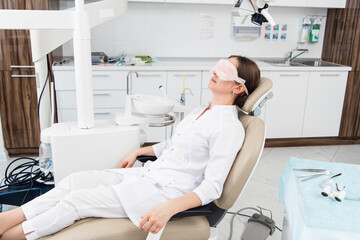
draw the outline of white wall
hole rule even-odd
[[[261,37],[252,41],[239,41],[232,37],[231,17],[230,10],[232,6],[226,5],[184,4],[159,3],[129,3],[127,13],[121,17],[97,27],[92,30],[92,51],[102,51],[111,56],[120,55],[123,51],[130,55],[150,55],[160,57],[224,57],[233,54],[239,54],[251,57],[283,58],[289,50],[294,49],[298,45],[302,48],[307,48],[311,51],[302,57],[320,58],[321,54],[326,18],[322,20],[323,24],[321,27],[320,42],[316,44],[298,44],[299,19],[311,15],[326,15],[328,9],[314,8],[297,8],[271,7],[270,12],[279,24],[288,24],[287,40],[265,40],[263,27]],[[202,13],[214,17],[214,38],[205,40],[200,39],[200,22]],[[63,51],[64,56],[72,56],[72,42],[64,44]]]

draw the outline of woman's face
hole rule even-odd
[[[223,81],[214,73],[208,85],[208,87],[213,93],[228,94],[232,94],[233,90],[237,85],[238,84],[234,81]],[[235,58],[229,58],[228,60],[237,68],[239,63],[237,59]]]

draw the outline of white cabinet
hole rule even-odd
[[[201,104],[201,71],[196,71],[192,72],[168,72],[167,87],[167,94],[169,98],[176,100],[180,100],[182,89],[184,83],[185,95],[185,105],[187,109],[185,116],[190,112]]]
[[[267,129],[266,138],[296,138],[301,137],[305,107],[307,88],[308,84],[309,72],[297,72],[270,72],[269,77],[273,83],[273,98],[267,103],[266,108],[265,121]]]
[[[303,132],[302,137],[319,137],[338,136],[340,125],[343,105],[347,81],[348,73],[346,72],[311,72],[310,74],[304,120]]]
[[[330,8],[345,8],[346,4],[346,0],[271,0],[269,4],[271,6],[276,6],[295,7],[311,7]]]
[[[271,0],[269,4],[271,7],[274,6],[280,6],[297,7],[303,7],[307,6],[307,0]]]
[[[307,0],[307,6],[309,7],[313,7],[330,8],[345,8],[346,6],[346,0]]]
[[[120,112],[124,111],[126,90],[126,76],[127,72],[113,71],[93,71],[92,75],[93,85],[94,115],[94,119],[115,119],[115,112]],[[61,122],[66,122],[77,121],[76,85],[75,78],[75,73],[72,69],[71,71],[54,71],[55,80],[58,121]]]
[[[132,93],[135,94],[145,94],[149,95],[162,96],[161,92],[159,88],[161,86],[163,86],[165,90],[166,88],[166,82],[167,76],[165,71],[138,71],[138,76],[137,78],[134,72],[132,75]]]

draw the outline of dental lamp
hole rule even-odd
[[[238,0],[231,11],[233,16],[244,17],[252,16],[251,17],[251,22],[256,25],[261,26],[263,22],[268,22],[272,25],[276,25],[275,21],[269,13],[268,10],[269,6],[267,3],[271,2],[269,0]]]

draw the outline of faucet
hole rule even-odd
[[[135,73],[138,78],[139,76],[137,72],[129,71],[129,73],[127,75],[127,95],[131,94],[131,91],[130,86],[132,89],[132,73]]]
[[[301,55],[305,53],[307,53],[310,51],[307,49],[301,49],[297,48],[293,50],[288,52],[287,56],[285,60],[286,60],[286,63],[290,63],[292,60]],[[293,57],[292,55],[294,54],[292,53],[296,51],[299,51],[300,53]]]

